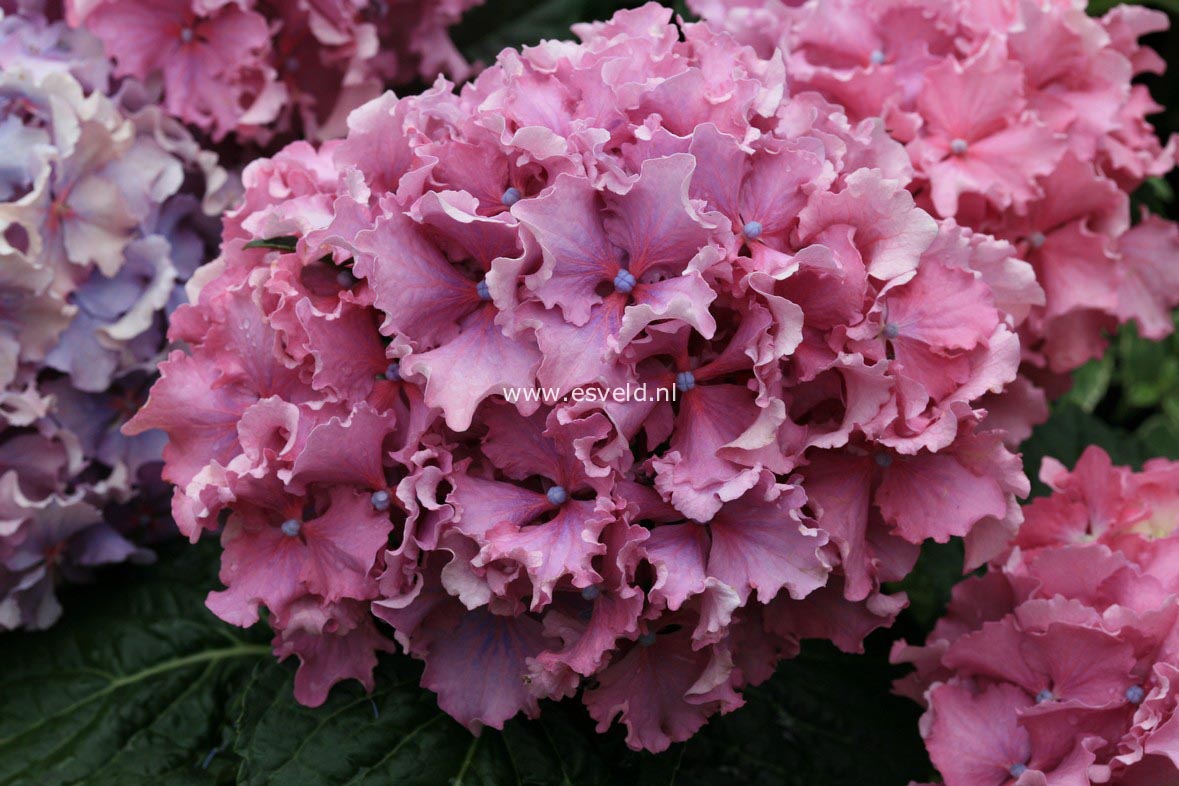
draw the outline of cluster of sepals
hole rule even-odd
[[[1146,117],[1161,109],[1135,77],[1161,73],[1166,65],[1160,55],[1139,43],[1141,36],[1167,28],[1166,14],[1131,4],[1119,5],[1099,19],[1086,15],[1087,0],[751,0],[691,0],[690,7],[772,60],[782,52],[793,88],[814,90],[846,108],[850,118],[883,117],[892,137],[905,144],[916,173],[910,185],[918,203],[934,215],[1011,242],[1033,267],[1046,296],[1020,328],[1024,365],[1020,381],[999,401],[989,402],[993,418],[1002,416],[1016,438],[1027,437],[1028,425],[1046,416],[1044,401],[1068,388],[1067,373],[1104,352],[1108,332],[1133,320],[1141,335],[1157,340],[1172,331],[1171,310],[1179,300],[1179,228],[1155,215],[1132,216],[1129,195],[1149,177],[1164,175],[1175,166],[1176,139],[1164,147]]]
[[[947,786],[1043,786],[1047,784],[1114,784],[1148,786],[1174,782],[1179,774],[1179,573],[1179,534],[1176,529],[1179,506],[1179,463],[1158,459],[1147,462],[1141,473],[1113,465],[1102,449],[1089,447],[1071,473],[1054,460],[1046,459],[1040,477],[1055,492],[1025,507],[1025,523],[1009,551],[993,562],[988,573],[957,585],[949,609],[921,647],[896,644],[894,661],[916,664],[916,672],[897,685],[902,692],[928,705],[921,727],[931,755]]]
[[[53,589],[58,580],[85,577],[94,566],[151,556],[125,537],[134,528],[142,536],[167,531],[167,488],[159,480],[162,434],[126,439],[118,430],[144,398],[165,338],[165,314],[184,300],[183,283],[206,258],[216,236],[216,215],[229,182],[212,155],[201,149],[183,127],[158,109],[142,85],[126,81],[113,91],[101,45],[87,35],[47,21],[34,11],[5,17],[14,8],[0,2],[0,630],[47,627],[61,614]]]
[[[446,73],[459,80],[469,75],[471,69],[449,38],[448,31],[466,11],[484,0],[140,0],[63,0],[68,23],[88,29],[105,43],[119,75],[162,82],[162,105],[167,112],[218,140],[231,134],[238,142],[269,144],[276,138],[330,139],[344,134],[347,115],[355,108],[379,96],[387,84],[402,84]]]
[[[456,93],[443,79],[420,97],[376,99],[351,115],[347,139],[316,147],[299,142],[245,170],[246,199],[225,221],[221,256],[192,282],[193,302],[174,313],[170,336],[189,348],[172,354],[130,432],[167,431],[165,478],[176,485],[172,513],[185,535],[220,532],[224,590],[210,593],[208,607],[231,624],[251,625],[266,611],[279,657],[298,656],[297,697],[314,706],[342,678],[370,681],[377,652],[400,646],[425,662],[423,681],[446,711],[473,729],[538,712],[540,699],[579,696],[603,729],[620,716],[632,747],[658,751],[693,734],[711,715],[741,706],[741,688],[764,680],[809,637],[856,651],[869,631],[890,624],[907,599],[881,588],[911,571],[922,541],[965,537],[970,568],[997,555],[1016,531],[1027,480],[979,401],[1015,381],[1021,359],[1017,333],[1044,298],[1033,271],[1012,245],[933,217],[914,202],[910,158],[875,119],[854,123],[819,94],[788,89],[782,56],[765,57],[706,25],[671,25],[670,10],[651,4],[574,30],[581,40],[502,52],[496,64]],[[630,386],[628,401],[507,401],[507,392],[536,386],[559,391]],[[674,403],[634,392],[675,389]]]

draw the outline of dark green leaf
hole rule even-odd
[[[269,647],[252,635],[225,626],[203,610],[205,587],[212,585],[207,548],[190,548],[152,568],[127,570],[103,586],[79,588],[65,595],[66,616],[49,632],[0,636],[0,661],[5,664],[0,691],[0,783],[16,785],[169,783],[214,783],[231,763],[214,756],[207,767],[200,766],[222,739],[225,707],[259,659],[270,659]]]
[[[309,786],[385,784],[428,786],[491,784],[604,784],[635,781],[647,757],[619,752],[609,757],[585,719],[569,716],[569,706],[547,705],[539,721],[512,720],[502,733],[487,729],[477,738],[438,709],[436,697],[419,687],[420,667],[404,657],[386,657],[378,669],[377,688],[370,697],[356,682],[335,687],[324,706],[312,709],[298,705],[293,698],[291,670],[275,663],[258,666],[243,699],[234,750],[243,762],[238,778],[244,786],[299,784]],[[667,779],[649,782],[668,785]]]
[[[680,786],[713,786],[718,783],[776,786],[897,786],[928,779],[931,772],[918,731],[919,706],[890,693],[891,682],[900,672],[887,664],[888,635],[878,635],[869,640],[868,655],[847,655],[825,642],[808,642],[799,658],[781,664],[768,684],[746,691],[747,706],[714,721],[686,745],[676,782]]]
[[[646,0],[496,0],[469,11],[453,32],[453,37],[462,52],[473,61],[490,63],[504,47],[518,47],[535,44],[545,39],[563,40],[573,38],[569,28],[576,23],[607,19],[620,9],[642,6]],[[683,3],[673,3],[677,10],[683,10]]]
[[[889,587],[889,591],[905,591],[909,598],[909,605],[898,624],[904,633],[919,639],[932,628],[937,619],[943,614],[949,601],[952,588],[963,577],[964,551],[962,541],[956,538],[942,545],[929,540],[922,546],[921,555],[913,571],[901,582]]]
[[[1107,352],[1102,358],[1092,361],[1076,371],[1073,376],[1073,385],[1070,391],[1063,397],[1062,402],[1073,403],[1085,412],[1092,413],[1108,393],[1113,377],[1115,362],[1113,353]]]
[[[288,252],[292,252],[296,249],[298,238],[293,236],[282,236],[273,238],[261,239],[257,239],[249,242],[243,247],[246,249],[256,249],[260,248]]]
[[[1053,457],[1071,468],[1087,446],[1098,445],[1108,452],[1115,463],[1139,466],[1151,454],[1138,435],[1111,425],[1084,411],[1071,402],[1056,407],[1048,422],[1038,427],[1030,439],[1021,446],[1025,470],[1033,482],[1033,495],[1043,494],[1045,490],[1038,480],[1038,474],[1044,457]]]
[[[216,545],[172,548],[156,567],[124,569],[110,574],[104,584],[66,593],[66,616],[51,632],[0,637],[0,655],[6,665],[0,707],[0,784],[218,784],[335,786],[339,784],[588,786],[630,783],[651,786],[713,782],[722,776],[748,783],[899,786],[926,773],[915,723],[917,707],[887,694],[894,671],[887,665],[883,639],[869,657],[846,656],[824,647],[808,647],[801,658],[783,664],[770,684],[747,691],[747,708],[714,720],[695,738],[659,756],[628,751],[619,727],[600,735],[578,702],[546,703],[540,721],[513,720],[502,733],[488,729],[477,739],[438,709],[436,697],[419,687],[420,665],[402,656],[383,658],[372,697],[353,681],[335,687],[324,706],[313,709],[297,705],[292,694],[293,666],[273,662],[265,630],[242,631],[220,624],[202,605],[207,588],[215,586]],[[847,757],[836,741],[851,739],[864,756]]]
[[[291,696],[291,670],[276,664],[260,664],[244,696],[234,752],[243,761],[238,781],[245,786],[328,786],[396,783],[400,786],[446,786],[508,784],[546,786],[633,783],[648,786],[716,783],[720,777],[737,783],[842,786],[900,786],[929,773],[916,725],[919,707],[889,694],[890,681],[898,674],[887,665],[883,640],[870,657],[844,655],[827,646],[808,646],[801,657],[783,664],[770,684],[747,691],[748,706],[726,717],[714,719],[697,737],[658,756],[626,750],[619,729],[600,736],[577,703],[545,704],[540,721],[513,720],[502,733],[487,729],[477,739],[438,710],[435,697],[419,689],[420,667],[400,657],[384,658],[378,670],[377,689],[370,698],[356,683],[336,687],[323,707],[312,709],[299,706]],[[846,756],[849,744],[858,755]]]
[[[1179,0],[1129,0],[1090,0],[1088,7],[1089,13],[1093,15],[1101,15],[1119,5],[1141,5],[1152,6],[1173,13],[1179,13]]]

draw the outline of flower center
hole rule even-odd
[[[956,138],[951,142],[950,149],[953,154],[960,156],[965,154],[969,149],[969,144],[966,139]]]
[[[591,601],[597,599],[600,595],[600,591],[597,586],[590,585],[581,590],[581,596],[586,600]]]
[[[1045,689],[1040,691],[1035,698],[1036,704],[1041,704],[1055,700],[1055,697],[1051,690]]]
[[[395,361],[388,365],[384,373],[385,378],[389,381],[401,381],[399,362]]]
[[[502,204],[508,207],[510,207],[522,199],[522,194],[516,187],[510,187],[505,190],[501,198]]]
[[[1141,703],[1145,697],[1145,691],[1141,686],[1133,685],[1125,690],[1125,697],[1129,703],[1137,705]]]
[[[693,373],[689,371],[678,372],[675,379],[676,388],[681,392],[686,392],[693,389],[696,385],[696,381]]]
[[[899,335],[899,327],[896,323],[889,322],[884,325],[882,332],[883,336],[887,339],[890,340],[896,339]]]
[[[743,228],[743,233],[747,240],[756,240],[763,233],[763,226],[760,222],[754,221],[748,221]]]
[[[648,632],[640,636],[638,640],[639,645],[643,647],[650,647],[656,642],[656,635],[652,632]]]
[[[300,534],[302,523],[298,520],[293,518],[283,521],[280,528],[283,534],[288,537],[294,538]]]
[[[1031,247],[1035,249],[1041,248],[1046,242],[1046,236],[1041,232],[1036,232],[1028,237],[1028,241]]]
[[[389,510],[391,503],[391,494],[386,490],[380,490],[372,494],[371,499],[372,506],[375,510],[383,512]]]
[[[875,65],[881,65],[885,63],[886,59],[886,55],[882,50],[878,49],[871,52],[870,59],[871,63]]]
[[[1020,763],[1015,763],[1010,766],[1008,771],[1013,778],[1017,778],[1027,771],[1027,768],[1026,764]]]
[[[185,27],[180,30],[179,35],[181,42],[187,44],[193,42],[195,35],[194,30],[190,27]]]
[[[491,301],[491,296],[488,284],[485,278],[476,285],[476,291],[479,298],[484,301]]]
[[[620,269],[613,280],[613,285],[616,291],[625,294],[631,293],[637,284],[635,276],[629,271],[625,269]]]
[[[568,497],[567,491],[561,485],[555,485],[548,489],[546,496],[549,501],[554,505],[560,505],[567,501]]]
[[[874,455],[874,460],[878,467],[883,468],[888,468],[893,462],[892,454],[881,452]]]

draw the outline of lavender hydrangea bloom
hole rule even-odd
[[[4,3],[0,13],[0,630],[48,627],[62,612],[53,592],[57,582],[82,580],[96,566],[152,556],[136,544],[167,511],[130,511],[141,485],[157,477],[163,435],[122,436],[120,428],[143,400],[164,342],[165,315],[183,299],[181,288],[207,254],[207,223],[229,197],[231,184],[213,154],[203,150],[180,124],[162,113],[144,86],[124,80],[112,92],[108,64],[96,39],[38,15],[34,3]]]

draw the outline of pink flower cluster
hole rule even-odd
[[[1156,786],[1179,779],[1179,546],[1179,463],[1153,459],[1139,473],[1113,465],[1102,449],[1090,447],[1071,473],[1054,460],[1046,459],[1040,477],[1056,492],[1025,507],[1026,520],[1011,550],[985,574],[957,585],[948,611],[921,648],[897,644],[893,660],[915,664],[918,670],[899,684],[901,691],[928,705],[920,728],[946,786],[1043,786],[1047,784],[1119,784],[1125,786]]]
[[[483,0],[291,0],[275,3],[252,0],[65,0],[68,23],[84,27],[102,40],[116,65],[116,75],[162,83],[164,108],[172,115],[220,140],[233,133],[238,141],[266,143],[276,135],[325,139],[343,135],[348,112],[380,94],[387,83],[400,84],[445,73],[459,79],[467,77],[470,68],[451,42],[447,31],[469,9]]]
[[[1177,140],[1163,147],[1145,116],[1161,109],[1134,77],[1164,71],[1165,61],[1138,38],[1167,27],[1167,15],[1135,5],[1120,5],[1099,20],[1085,15],[1086,0],[814,0],[786,3],[781,0],[693,0],[688,4],[707,19],[754,46],[765,58],[783,57],[794,89],[812,89],[847,108],[851,118],[882,117],[893,137],[905,145],[917,173],[910,186],[919,203],[935,215],[1012,242],[1035,269],[1046,296],[1021,329],[1026,374],[1055,393],[1068,383],[1063,375],[1104,352],[1106,332],[1132,319],[1143,336],[1158,339],[1172,331],[1171,310],[1179,301],[1179,227],[1152,215],[1133,226],[1128,195],[1148,177],[1163,175],[1174,167]]]
[[[31,15],[3,17],[0,11],[0,630],[47,627],[61,613],[53,589],[58,580],[82,578],[91,567],[146,555],[123,536],[144,517],[165,522],[166,511],[130,510],[131,494],[158,475],[163,441],[157,434],[128,440],[118,431],[145,395],[164,340],[165,312],[180,303],[182,284],[206,256],[211,222],[191,190],[196,182],[218,192],[228,184],[213,155],[201,150],[183,128],[144,100],[138,85],[125,83],[118,94],[107,95],[108,68],[99,43],[85,34]],[[117,507],[120,513],[104,518],[102,507]],[[212,190],[208,214],[218,210]]]
[[[176,485],[173,514],[186,535],[220,530],[224,590],[210,593],[208,607],[231,624],[252,625],[266,609],[277,655],[299,657],[296,696],[314,706],[342,678],[370,682],[376,652],[392,648],[377,619],[425,666],[423,681],[446,711],[474,730],[539,712],[539,699],[578,695],[603,730],[620,717],[632,747],[656,751],[692,735],[713,714],[741,706],[740,688],[763,680],[808,637],[856,650],[870,631],[890,623],[907,600],[880,589],[910,572],[923,540],[965,536],[972,565],[997,555],[1017,528],[1027,481],[1000,433],[984,429],[978,400],[1015,380],[1020,359],[1016,327],[1043,298],[1031,268],[1010,245],[932,217],[913,202],[909,158],[876,121],[853,123],[816,93],[788,93],[784,67],[704,25],[670,25],[671,11],[653,4],[574,29],[580,40],[509,51],[458,94],[442,83],[419,97],[377,99],[353,113],[347,139],[317,148],[299,142],[245,170],[245,203],[226,217],[221,258],[198,273],[193,303],[175,312],[170,335],[190,349],[174,352],[129,432],[167,431],[165,478]],[[565,397],[576,390],[631,389],[631,398]],[[519,395],[538,386],[556,392],[552,402]]]

